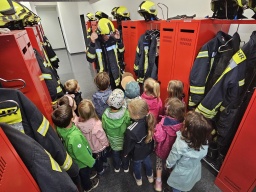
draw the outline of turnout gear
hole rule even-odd
[[[0,13],[4,15],[12,15],[16,13],[15,9],[14,8],[13,4],[11,0],[4,0],[0,1]]]
[[[40,144],[25,134],[20,132],[11,126],[1,123],[0,125],[5,134],[26,166],[38,185],[40,189],[40,191],[45,192],[61,192],[65,191],[76,192],[77,190],[76,185],[72,181],[65,171],[63,171],[59,165],[54,159],[49,152],[43,148]]]
[[[39,143],[52,157],[60,166],[64,170],[72,177],[76,177],[79,172],[78,166],[74,163],[72,159],[66,151],[63,145],[52,127],[49,122],[29,99],[18,90],[1,88],[0,91],[1,92],[0,97],[0,101],[12,100],[17,102],[18,106],[12,107],[9,102],[7,102],[1,104],[0,114],[6,114],[6,112],[15,110],[17,111],[9,115],[0,117],[0,122],[9,124],[27,135]]]
[[[120,6],[116,11],[116,19],[120,21],[125,20],[130,20],[130,13],[126,7],[124,6]]]
[[[154,2],[150,1],[144,1],[139,5],[138,12],[146,21],[157,20],[158,20],[157,15],[157,10]]]
[[[244,5],[245,6],[247,2],[246,0],[245,0],[212,0],[211,3],[211,9],[213,12],[212,18],[225,19],[236,19],[247,18],[241,14],[243,14]]]
[[[255,14],[251,17],[255,19],[256,19],[256,1],[254,0],[248,0],[248,7],[253,10]]]
[[[189,104],[189,108],[195,108],[202,101],[204,97],[211,88],[218,78],[222,73],[226,67],[233,54],[239,49],[240,42],[240,38],[238,33],[234,33],[233,40],[231,36],[221,31],[219,31],[215,37],[204,45],[199,52],[196,58],[190,73],[190,89]],[[221,46],[228,51],[223,52],[220,48]]]
[[[95,14],[95,17],[99,20],[103,18],[104,18],[108,19],[108,15],[106,13],[99,11],[98,10]]]
[[[87,17],[89,21],[96,21],[95,15],[92,13],[87,13],[86,16]]]
[[[115,31],[115,29],[113,23],[109,20],[105,18],[103,18],[99,20],[98,25],[98,31],[100,35],[109,35],[114,33]]]

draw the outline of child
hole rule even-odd
[[[154,182],[152,166],[150,155],[153,150],[154,143],[152,139],[154,126],[155,126],[155,119],[153,115],[149,111],[148,106],[145,100],[141,99],[134,99],[129,103],[128,108],[130,116],[134,121],[134,123],[130,125],[127,129],[125,136],[124,149],[124,156],[131,154],[133,161],[133,175],[138,186],[142,186],[141,165],[143,161],[146,169],[146,174],[149,182],[152,183]]]
[[[167,99],[169,98],[176,97],[182,101],[183,101],[184,96],[183,91],[184,85],[183,87],[183,82],[179,80],[172,80],[170,81],[169,82],[167,88],[168,97]]]
[[[177,132],[177,136],[176,140],[168,157],[166,161],[166,167],[170,168],[174,167],[167,181],[167,184],[172,187],[174,192],[186,191],[190,191],[192,189],[196,182],[200,180],[201,176],[201,164],[200,160],[207,154],[208,146],[208,142],[207,140],[210,134],[211,130],[211,126],[205,118],[199,113],[193,111],[189,111],[185,117],[185,122],[182,130]]]
[[[173,98],[170,98],[166,104],[166,113],[165,111],[166,116],[163,116],[161,120],[156,126],[154,134],[154,139],[156,143],[156,149],[155,147],[156,157],[156,179],[155,186],[154,186],[156,191],[162,191],[162,183],[161,179],[162,173],[162,161],[167,159],[169,153],[170,153],[172,146],[175,141],[176,137],[176,132],[180,130],[183,124],[182,123],[184,119],[185,111],[185,106],[183,102],[174,96]]]
[[[122,154],[123,146],[124,134],[126,130],[126,129],[130,124],[130,119],[128,110],[123,106],[124,100],[124,94],[122,90],[120,89],[115,89],[110,95],[108,99],[108,102],[109,108],[107,108],[103,114],[102,119],[102,124],[107,136],[109,140],[112,151],[113,162],[114,170],[116,173],[120,171],[120,167],[121,163],[125,173],[129,172],[129,162],[128,158],[124,158]]]
[[[151,78],[149,78],[145,80],[143,88],[144,88],[144,91],[142,95],[141,94],[142,99],[144,99],[147,103],[149,107],[149,112],[153,114],[157,122],[158,122],[160,113],[162,113],[162,101],[160,97],[160,87],[159,83],[155,80]]]
[[[99,175],[103,174],[105,170],[103,166],[103,161],[105,157],[106,153],[106,149],[109,145],[109,143],[105,133],[102,127],[102,124],[97,115],[93,104],[90,100],[85,99],[80,102],[78,109],[79,115],[79,121],[77,124],[77,126],[82,132],[88,141],[92,149],[93,155],[93,156],[96,160],[95,167]]]
[[[92,156],[92,152],[90,147],[86,139],[78,128],[73,124],[72,119],[73,118],[72,109],[69,105],[60,105],[52,114],[52,119],[53,123],[57,126],[57,132],[63,140],[64,142],[65,147],[67,151],[72,158],[78,165],[80,169],[79,174],[80,175],[82,184],[85,191],[89,191],[92,189],[97,187],[99,182],[98,178],[94,178],[97,174],[92,177],[90,181],[90,177],[91,169],[93,166],[95,162],[95,160]]]
[[[122,78],[121,85],[124,90],[124,91],[126,98],[125,97],[126,101],[126,105],[127,104],[133,99],[136,98],[140,98],[140,87],[138,83],[138,82],[134,81],[136,80],[134,79],[132,74],[128,72],[125,72],[122,76]]]
[[[58,107],[65,104],[70,106],[72,107],[73,115],[73,120],[72,120],[75,124],[77,123],[79,118],[78,117],[74,111],[77,109],[76,101],[75,103],[74,98],[69,95],[65,95],[59,99],[57,103],[57,107]]]
[[[95,93],[93,94],[92,101],[95,107],[96,111],[97,114],[100,119],[102,119],[102,115],[104,111],[105,111],[108,106],[107,102],[108,98],[112,91],[111,92],[110,85],[110,80],[109,75],[105,72],[101,72],[97,74],[94,80],[95,83],[99,90]]]
[[[81,92],[78,91],[80,91],[80,87],[77,80],[73,79],[69,79],[71,80],[66,81],[64,85],[65,91],[66,89],[67,94],[73,97],[75,101],[77,106],[79,105],[79,104],[82,100]],[[78,117],[78,109],[76,109],[75,112],[77,115]]]

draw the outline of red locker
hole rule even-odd
[[[0,191],[5,192],[27,191],[28,192],[40,192],[40,190],[37,184],[34,179],[31,175],[27,168],[22,161],[10,142],[0,127],[0,181]]]
[[[7,80],[14,79],[23,79],[26,83],[26,87],[20,90],[38,107],[38,108],[42,113],[50,122],[52,125],[51,118],[52,108],[51,103],[51,99],[48,90],[44,81],[41,77],[42,73],[41,72],[34,54],[34,52],[28,37],[26,30],[21,30],[19,31],[13,31],[8,34],[0,34],[0,77]]]
[[[256,112],[256,92],[255,90],[238,129],[227,154],[223,164],[217,177],[215,183],[222,191],[227,192],[247,192],[256,190],[256,155],[255,150],[256,132],[255,130],[256,120],[255,116]]]
[[[33,48],[34,48],[42,55],[40,56],[44,56],[43,51],[43,49],[40,43],[40,39],[39,35],[40,36],[38,32],[37,31],[36,27],[25,27],[26,30],[28,35]]]
[[[115,29],[118,29],[118,25],[116,20],[112,20],[113,26],[114,24]]]
[[[39,37],[40,42],[43,42],[43,38],[44,34],[42,32],[41,27],[43,26],[39,25],[35,25],[34,28],[35,26]]]
[[[122,21],[122,31],[123,41],[125,48],[124,56],[124,60],[126,64],[125,70],[128,72],[132,72],[133,71],[133,67],[130,65],[131,61],[131,52],[129,51],[130,47],[130,40],[129,35],[130,23],[132,22],[126,21]]]

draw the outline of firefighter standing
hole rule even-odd
[[[118,54],[123,54],[124,52],[124,46],[120,38],[120,34],[118,30],[115,29],[113,23],[109,20],[105,18],[103,18],[99,20],[98,25],[98,33],[94,32],[91,35],[91,40],[90,44],[87,49],[86,55],[89,62],[95,62],[96,66],[97,72],[102,72],[104,71],[109,73],[110,79],[110,84],[112,89],[119,87],[121,79],[121,73],[119,65],[118,56]]]

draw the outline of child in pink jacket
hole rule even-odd
[[[185,112],[185,107],[184,103],[180,100],[178,98],[174,97],[169,99],[166,104],[166,116],[163,116],[161,120],[156,126],[154,134],[154,139],[156,143],[156,149],[155,147],[156,157],[156,179],[155,186],[154,186],[156,191],[162,191],[162,182],[161,180],[162,172],[163,163],[161,162],[166,160],[176,139],[176,132],[180,130],[183,124],[182,123],[184,118]]]
[[[151,78],[147,78],[149,79],[146,79],[143,86],[144,90],[143,95],[142,93],[141,98],[145,100],[147,103],[149,108],[149,112],[153,114],[156,120],[156,122],[159,122],[159,115],[162,114],[162,101],[160,97],[160,87],[159,83],[155,80]]]
[[[80,103],[78,107],[79,119],[79,123],[78,121],[77,126],[81,131],[88,141],[92,150],[93,156],[96,160],[95,167],[99,175],[102,175],[105,171],[104,167],[103,166],[104,159],[106,158],[106,149],[109,145],[109,143],[106,135],[102,127],[102,124],[97,115],[93,103],[89,100],[85,99],[80,102]]]

